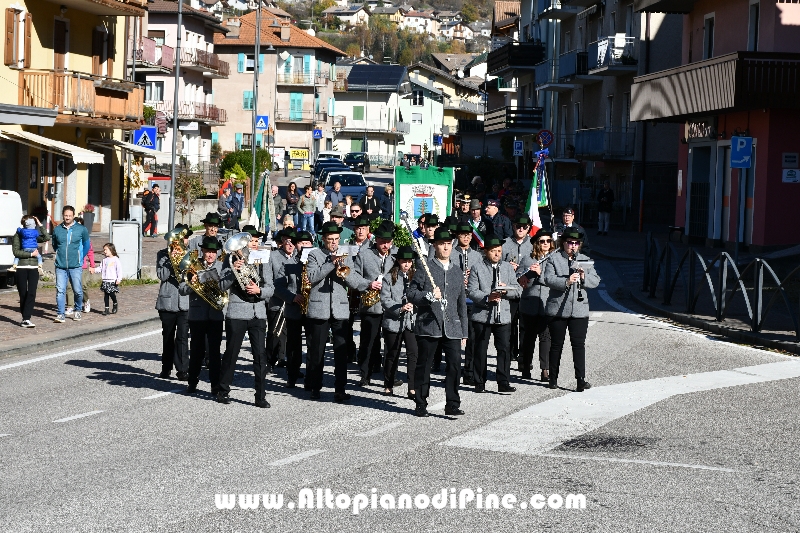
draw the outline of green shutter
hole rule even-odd
[[[235,133],[235,144],[236,150],[240,150],[242,146],[242,133]]]
[[[259,54],[258,63],[258,71],[259,73],[263,73],[264,69],[264,54]]]
[[[363,150],[363,139],[359,138],[352,138],[351,141],[351,152],[362,152]]]
[[[305,77],[309,77],[311,73],[311,55],[304,55],[303,58],[303,73]]]
[[[211,137],[212,144],[217,143],[218,143],[218,132],[212,132]]]
[[[253,110],[253,91],[243,91],[243,110]]]
[[[364,106],[354,106],[353,109],[353,120],[364,120]]]
[[[243,53],[239,53],[238,55],[237,66],[237,70],[240,74],[241,73],[245,71],[245,54]]]
[[[290,121],[298,121],[302,120],[302,101],[303,93],[290,93]]]

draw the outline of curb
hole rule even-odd
[[[631,291],[630,295],[636,302],[649,310],[667,317],[676,322],[694,327],[729,338],[740,343],[785,351],[800,356],[800,343],[775,340],[762,338],[756,334],[694,317],[683,314],[665,310]]]
[[[43,341],[26,343],[24,346],[18,346],[7,349],[0,350],[0,360],[31,352],[58,346],[63,346],[65,342],[77,340],[82,342],[104,337],[110,332],[115,331],[126,330],[154,323],[160,324],[160,318],[158,316],[119,324],[109,325],[93,331],[81,333],[77,336],[66,336],[62,338]]]

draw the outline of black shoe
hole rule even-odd
[[[474,392],[477,393],[486,393],[485,386],[475,386]]]
[[[517,391],[516,387],[511,386],[507,384],[501,384],[503,385],[498,385],[498,392],[505,393],[511,393]]]
[[[548,388],[553,389],[558,389],[557,381],[553,380],[549,380]]]
[[[188,379],[188,372],[177,372],[177,380],[180,381],[187,381]]]
[[[316,390],[317,391],[313,390],[311,392],[310,399],[315,400],[319,400],[321,397],[320,391]]]
[[[310,384],[306,383],[305,382],[303,387],[305,391],[310,391],[312,390]]]
[[[458,408],[450,407],[446,407],[445,410],[445,415],[452,416],[458,416],[463,415],[466,413],[464,411]]]
[[[159,378],[166,379],[172,379],[171,375],[171,371],[163,371],[159,374]]]
[[[549,381],[549,374],[547,370],[542,370],[541,372],[540,381],[546,382]]]
[[[532,374],[529,372],[523,372],[521,375],[521,379],[531,380],[532,378]]]
[[[288,381],[287,380],[286,387],[289,388],[296,388],[296,384],[295,381],[290,381],[292,380]]]
[[[334,401],[338,403],[343,403],[348,401],[351,399],[351,395],[346,393],[335,393],[334,396]]]
[[[393,386],[396,387],[400,386],[404,383],[402,382],[404,381],[397,379],[393,382]]]
[[[415,416],[420,417],[428,417],[429,415],[426,408],[423,408],[417,407],[414,412]]]
[[[284,360],[280,360],[279,362],[278,360],[276,367],[281,368],[285,368],[286,366],[286,361]]]
[[[298,375],[298,379],[304,378],[305,376],[305,374],[303,372],[299,372]]]
[[[218,394],[219,390],[219,388],[216,388],[212,387],[211,389],[211,393],[214,397],[215,396]]]
[[[590,389],[591,388],[591,384],[587,381],[581,379],[577,381],[577,392],[582,392],[586,389]]]
[[[475,384],[474,380],[472,377],[464,376],[462,379],[462,383],[465,385],[474,386]]]
[[[266,374],[273,374],[275,373],[273,365],[267,365],[266,370]]]
[[[105,307],[103,313],[101,313],[105,316],[109,315],[110,313],[109,308],[107,307]]]
[[[229,404],[231,401],[229,395],[222,392],[218,392],[216,395],[216,400],[218,403]]]
[[[114,314],[116,314],[118,310],[118,304],[114,302],[111,313]]]
[[[197,390],[197,383],[191,383],[187,386],[186,393],[187,394],[192,394],[196,392]]]
[[[410,400],[414,401],[416,397],[416,394],[411,392],[407,392],[407,396]]]
[[[371,381],[370,378],[361,378],[361,380],[359,382],[359,386],[364,387],[369,386],[371,385]]]
[[[264,399],[260,399],[255,401],[255,405],[260,408],[270,408],[271,406],[268,401]]]

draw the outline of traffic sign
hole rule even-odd
[[[323,133],[321,129],[314,129],[313,132],[313,139],[322,139],[323,137]]]
[[[552,132],[548,130],[541,130],[536,137],[537,142],[543,147],[546,147],[553,143],[554,137]]]
[[[265,115],[259,115],[257,116],[256,117],[256,129],[260,130],[264,130],[268,129],[269,119],[269,117]]]
[[[733,168],[751,168],[752,164],[752,157],[753,137],[737,137],[735,136],[731,138],[730,167]]]
[[[441,146],[442,144],[442,140],[443,136],[441,135],[434,135],[433,138],[433,145],[436,146]]]
[[[155,126],[142,126],[133,132],[133,144],[139,147],[154,150],[156,149],[156,139],[157,134]]]
[[[516,141],[515,139],[513,149],[513,156],[523,156],[524,154],[524,146],[523,141]]]

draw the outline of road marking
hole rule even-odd
[[[178,393],[183,391],[183,389],[175,389],[173,390],[167,391],[155,394],[146,397],[140,398],[143,400],[147,400],[159,398],[165,396],[172,394]]]
[[[592,312],[591,314],[592,318],[598,318],[602,317],[604,313],[602,312]]]
[[[392,422],[365,432],[356,435],[358,436],[365,437],[374,436],[391,430],[403,425],[403,422]]]
[[[648,465],[674,467],[715,471],[730,472],[734,473],[738,472],[737,470],[719,467],[715,467],[702,465],[697,465],[677,463],[663,462],[642,460],[601,457],[596,457],[581,455],[553,454],[540,454],[544,457],[599,461],[625,463],[646,464]]]
[[[300,461],[307,458],[317,455],[324,452],[324,450],[317,449],[313,449],[305,452],[282,459],[269,463],[269,466],[281,466],[289,464]]]
[[[652,379],[606,386],[597,386],[582,393],[571,393],[537,404],[441,443],[450,446],[488,450],[527,455],[537,455],[548,452],[565,441],[597,429],[611,422],[674,396],[736,386],[754,384],[800,377],[800,360],[791,360],[727,370]]]
[[[0,366],[0,371],[60,357],[64,356],[114,345],[162,333],[160,329],[155,331],[149,332],[107,342],[97,344],[74,349],[45,356],[38,357],[31,359],[8,364]]]
[[[596,324],[598,322],[591,320],[588,322],[588,326],[590,327]]]
[[[8,436],[12,436],[12,434],[0,434],[0,438]]]
[[[610,297],[607,291],[603,290],[598,290],[599,295],[606,303],[619,311],[624,313],[631,314],[638,317],[647,318],[643,316],[623,306]]]
[[[78,419],[95,415],[105,411],[100,410],[96,410],[98,411],[93,411],[76,415],[69,417],[64,418],[53,421],[55,423],[61,423],[70,421]]]

